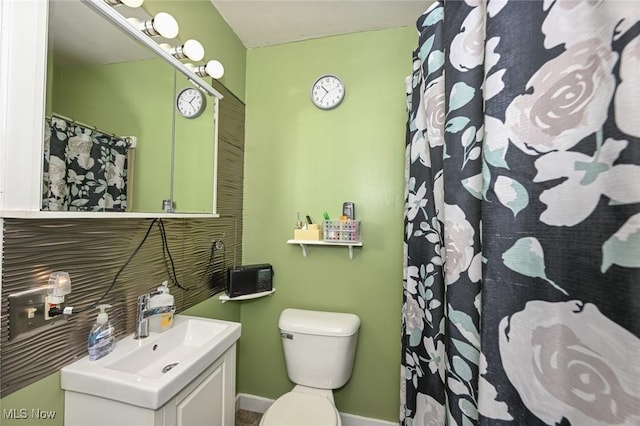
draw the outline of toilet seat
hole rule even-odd
[[[321,396],[297,392],[288,392],[276,400],[267,410],[264,414],[260,423],[261,426],[341,426],[339,414],[333,404],[326,398]]]

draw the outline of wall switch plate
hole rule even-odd
[[[45,320],[45,302],[47,295],[47,287],[42,287],[8,295],[9,305],[9,340],[13,340],[19,336],[23,336],[34,334],[40,328],[44,326],[48,326],[53,322]]]

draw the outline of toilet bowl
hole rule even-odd
[[[345,385],[349,379],[352,371],[360,320],[357,316],[352,314],[302,310],[288,308],[283,311],[280,317],[279,324],[284,351],[287,371],[290,380],[296,384],[292,390],[279,397],[266,411],[261,419],[260,426],[342,426],[341,417],[334,403],[333,390]]]
[[[259,426],[342,426],[340,415],[332,400],[325,396],[306,392],[297,386],[293,390],[279,397],[267,410],[262,417]]]

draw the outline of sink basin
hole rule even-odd
[[[149,338],[142,339],[144,344],[114,361],[104,364],[106,368],[151,378],[159,377],[168,372],[172,368],[167,368],[169,365],[173,367],[178,365],[224,331],[228,326],[219,322],[207,321],[200,319],[191,319],[180,324],[161,335],[157,339],[144,341]]]
[[[240,338],[241,324],[226,321],[181,315],[174,315],[174,327],[162,333],[150,333],[147,338],[134,340],[132,334],[118,341],[112,353],[96,361],[90,361],[87,356],[61,369],[61,386],[64,390],[83,393],[110,399],[150,409],[158,409],[174,396],[216,360]]]

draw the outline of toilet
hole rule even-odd
[[[266,411],[262,417],[260,426],[341,426],[342,422],[334,402],[333,391],[345,385],[351,376],[360,321],[359,317],[353,314],[325,312],[287,308],[280,314],[279,327],[282,340],[288,377],[296,385],[291,391],[278,398]]]

